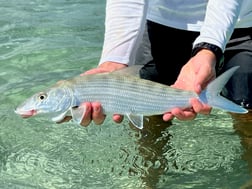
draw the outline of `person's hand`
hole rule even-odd
[[[208,50],[204,49],[200,51],[185,64],[182,68],[178,77],[176,81],[172,87],[181,89],[186,90],[190,90],[200,94],[202,90],[206,87],[208,83],[215,79],[216,75],[215,69],[216,59],[214,54]],[[171,112],[165,113],[163,116],[164,122],[172,119],[175,117],[181,120],[191,120],[196,117],[198,113],[203,114],[209,114],[211,110],[211,107],[205,104],[203,104],[195,98],[190,100],[190,102],[192,107],[187,109],[183,109],[177,108],[172,109]]]
[[[101,104],[98,102],[83,102],[78,108],[85,110],[85,114],[83,116],[82,120],[80,124],[83,126],[88,126],[92,121],[97,125],[101,125],[104,121],[106,117],[103,112]],[[114,62],[106,62],[100,65],[96,68],[89,70],[81,74],[81,76],[88,74],[96,74],[101,73],[112,72],[127,67],[127,65],[122,64]],[[114,114],[113,116],[113,120],[117,123],[118,123],[122,122],[123,118],[123,116],[122,115]],[[67,116],[61,121],[57,123],[60,123],[69,121],[73,118],[71,116]]]
[[[103,113],[101,104],[98,102],[85,102],[80,105],[81,108],[85,108],[85,113],[82,120],[80,124],[85,127],[89,125],[92,121],[97,125],[101,125],[104,121],[106,117],[107,116]],[[114,114],[113,116],[113,120],[117,123],[118,123],[122,122],[123,118],[123,116],[122,115]]]
[[[92,121],[97,125],[101,125],[104,121],[106,116],[103,113],[101,104],[98,102],[85,102],[80,105],[80,106],[84,108],[85,108],[85,115],[84,115],[82,120],[81,123],[82,126],[88,126],[91,122]],[[127,67],[127,65],[114,62],[106,62],[102,64],[98,66],[99,67],[87,71],[80,75],[93,74],[101,73],[112,72]],[[117,123],[118,123],[122,122],[123,118],[123,116],[122,115],[114,114],[113,116],[113,120]]]
[[[97,67],[89,70],[81,74],[81,76],[88,74],[94,74],[101,73],[112,72],[117,70],[122,69],[127,67],[127,65],[119,63],[113,62],[105,62],[101,64]]]

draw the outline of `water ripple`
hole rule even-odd
[[[35,174],[36,174],[37,171],[43,170],[44,166],[45,168],[47,163],[47,158],[45,157],[43,153],[40,152],[35,150],[34,151],[30,151],[32,150],[27,148],[21,148],[23,149],[19,149],[19,151],[11,153],[8,157],[8,159],[5,166],[6,168],[6,174],[9,174],[16,177],[20,177],[24,178],[29,177]]]

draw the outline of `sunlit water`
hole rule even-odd
[[[104,27],[104,12],[105,2],[100,0],[48,0],[44,1],[34,0],[6,1],[0,0],[0,33],[0,103],[0,189],[28,189],[32,188],[51,189],[112,188],[119,189],[132,188],[136,189],[151,188],[170,188],[175,189],[188,188],[205,188],[222,189],[251,188],[252,154],[252,126],[251,115],[233,117],[227,113],[214,110],[212,116],[199,116],[196,120],[188,122],[182,122],[175,120],[170,124],[161,122],[153,118],[146,122],[145,129],[140,132],[129,126],[127,119],[120,125],[113,123],[109,117],[102,126],[91,125],[86,128],[71,123],[55,124],[43,117],[36,117],[28,119],[22,119],[13,113],[15,106],[32,94],[59,80],[77,75],[97,64],[101,50]]]

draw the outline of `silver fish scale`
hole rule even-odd
[[[195,93],[176,89],[160,84],[130,76],[122,76],[115,74],[97,74],[95,75],[88,75],[75,78],[69,82],[73,84],[71,88],[73,89],[75,95],[79,102],[91,101],[90,102],[98,101],[102,104],[105,113],[118,113],[122,114],[129,113],[134,113],[146,115],[151,115],[156,114],[163,113],[169,110],[174,107],[182,107],[189,106],[188,100],[193,97],[198,97]]]
[[[72,79],[60,81],[42,93],[38,93],[33,95],[15,109],[15,112],[23,117],[29,117],[41,113],[49,113],[56,117],[53,118],[54,121],[60,120],[64,114],[68,111],[70,107],[77,106],[82,102],[93,101],[91,102],[97,101],[102,103],[105,114],[112,113],[126,114],[135,126],[142,128],[141,116],[130,116],[127,114],[141,115],[152,115],[161,114],[170,110],[175,107],[189,107],[189,99],[195,97],[199,98],[202,102],[219,109],[236,113],[246,113],[249,111],[220,96],[221,89],[232,75],[239,67],[233,67],[218,77],[206,87],[206,91],[199,95],[193,92],[175,89],[164,85],[123,74],[121,75],[113,73],[111,74],[100,74],[86,75],[82,77],[77,77]],[[79,122],[79,117],[81,112],[72,111],[73,117],[75,116],[77,122]],[[46,98],[37,98],[43,94],[44,94]]]

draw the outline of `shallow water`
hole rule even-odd
[[[25,98],[59,80],[77,75],[97,64],[101,50],[104,27],[104,12],[105,2],[98,0],[52,0],[40,1],[36,0],[4,1],[0,0],[1,4],[0,31],[0,103],[0,188],[7,189],[39,188],[43,189],[74,188],[109,188],[134,188],[138,189],[149,188],[189,188],[205,188],[224,189],[251,188],[252,154],[252,118],[251,114],[243,116],[231,115],[227,113],[215,110],[211,116],[199,116],[195,121],[185,122],[174,120],[171,124],[162,122],[159,118],[150,118],[145,124],[145,129],[140,132],[131,127],[126,120],[121,124],[117,125],[108,118],[102,126],[91,125],[87,128],[81,127],[71,123],[55,124],[42,117],[23,119],[14,114],[13,110]]]

